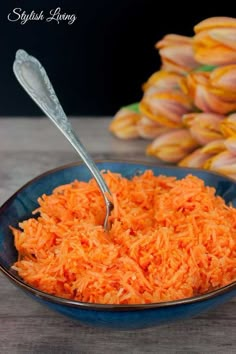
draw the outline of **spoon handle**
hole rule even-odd
[[[19,82],[44,113],[47,115],[66,137],[80,156],[89,169],[93,176],[96,180],[103,194],[107,207],[112,207],[112,203],[107,196],[107,194],[111,196],[111,193],[94,162],[76,135],[59,101],[45,70],[39,61],[32,56],[28,55],[25,51],[20,49],[16,53],[16,58],[13,65],[13,70]]]

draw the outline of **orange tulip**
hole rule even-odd
[[[222,121],[220,127],[222,132],[225,137],[236,136],[236,113],[230,114],[227,118]]]
[[[198,148],[181,160],[178,164],[179,166],[183,167],[202,168],[207,160],[213,155],[203,152],[201,148]]]
[[[213,155],[215,155],[226,150],[225,141],[224,139],[220,139],[218,140],[212,141],[203,146],[201,149],[203,153],[207,153]]]
[[[215,17],[204,20],[195,26],[194,29],[196,34],[193,39],[193,45],[195,54],[195,58],[198,62],[209,65],[220,65],[231,64],[236,63],[236,19],[227,17]]]
[[[143,115],[165,126],[174,128],[182,126],[182,116],[187,113],[193,111],[193,108],[189,98],[185,94],[180,91],[175,91],[162,91],[149,95],[144,95],[144,96],[140,103],[140,110]]]
[[[224,118],[224,116],[212,113],[191,113],[183,116],[183,120],[184,124],[188,127],[192,135],[199,143],[199,144],[204,145],[212,141],[217,140],[223,137],[222,133],[220,129],[220,124]]]
[[[226,91],[222,88],[213,85],[215,81],[214,71],[210,73],[206,72],[193,72],[188,74],[186,78],[181,81],[181,86],[183,91],[191,97],[195,105],[200,109],[205,112],[212,112],[220,114],[226,114],[231,112],[236,109],[236,96],[234,92],[230,92]],[[219,78],[218,80],[218,86],[219,84]],[[211,81],[212,76],[213,80]]]
[[[225,151],[211,158],[205,163],[204,168],[226,175],[229,177],[236,179],[236,155],[229,151]]]
[[[164,161],[171,163],[175,163],[181,160],[198,146],[198,144],[193,138],[190,133],[187,129],[175,129],[172,131],[164,134],[158,137],[148,146],[146,151],[148,155],[156,156],[158,158]]]
[[[139,134],[139,136],[145,139],[153,139],[173,129],[171,128],[169,128],[162,125],[146,117],[143,117],[138,121],[137,126],[137,130]]]
[[[116,114],[110,124],[109,129],[113,134],[119,138],[124,139],[130,139],[139,137],[139,134],[137,129],[137,125],[140,119],[141,119],[141,115],[138,113],[126,108],[121,108]]]
[[[180,74],[172,72],[168,72],[163,70],[160,70],[151,75],[147,82],[143,85],[143,89],[145,93],[145,95],[148,94],[154,93],[159,91],[176,89],[180,87],[180,79],[181,81],[182,77]]]
[[[215,89],[216,87],[216,92],[222,93],[222,95],[228,96],[232,98],[232,99],[236,99],[236,65],[227,65],[215,69],[211,72],[210,77],[211,84]]]
[[[193,43],[192,38],[180,35],[170,34],[163,37],[163,39],[157,42],[155,48],[159,49],[159,53],[161,57],[162,65],[162,70],[170,71],[183,74],[199,66],[199,65],[194,58],[193,46],[192,45]]]
[[[204,168],[205,165],[208,160],[213,156],[223,151],[225,151],[226,147],[225,146],[223,138],[222,140],[216,140],[209,143],[202,147],[195,150],[184,158],[184,159],[180,161],[178,165],[183,167]]]

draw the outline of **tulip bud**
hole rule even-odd
[[[232,64],[236,63],[236,19],[227,17],[213,17],[202,21],[194,27],[195,32],[196,34],[193,39],[194,55],[196,60],[201,63],[209,65],[223,65]]]
[[[191,153],[189,154],[181,160],[178,164],[179,166],[183,167],[202,168],[203,168],[204,164],[212,155],[213,154],[204,153],[202,150],[202,148],[198,148]]]
[[[201,151],[208,154],[215,155],[226,150],[225,141],[224,139],[220,139],[220,140],[211,141],[201,148]]]
[[[182,76],[177,73],[164,71],[165,70],[160,70],[151,75],[147,82],[143,85],[143,89],[146,95],[147,94],[154,93],[159,91],[168,90],[179,88],[179,83],[182,78]]]
[[[174,130],[164,134],[158,137],[148,146],[146,151],[148,155],[152,155],[166,162],[175,163],[179,161],[196,148],[198,144],[193,138],[187,129],[174,129]]]
[[[137,129],[137,125],[140,119],[141,119],[141,115],[131,110],[126,108],[121,108],[116,114],[110,124],[109,129],[113,134],[119,138],[124,139],[131,139],[139,137],[139,134]]]
[[[137,126],[137,130],[139,134],[139,136],[145,139],[153,139],[173,129],[174,128],[168,128],[146,117],[143,117],[138,121]]]
[[[182,126],[182,116],[187,113],[192,112],[193,108],[188,97],[180,91],[161,91],[163,92],[158,92],[151,95],[144,96],[140,103],[140,110],[143,115],[165,126],[174,128]]]
[[[211,82],[211,78],[214,73],[204,72],[194,72],[187,75],[187,76],[181,83],[182,90],[187,94],[193,99],[195,105],[204,112],[210,112],[220,114],[228,114],[236,109],[236,97],[234,100],[235,93],[232,95],[223,90],[213,86]]]
[[[210,80],[211,84],[215,89],[216,87],[216,92],[219,96],[220,92],[224,97],[234,100],[236,99],[236,65],[227,65],[225,66],[219,67],[213,70],[210,74]]]
[[[231,153],[230,151],[225,151],[211,158],[205,163],[204,168],[223,174],[235,179],[236,177],[236,155]]]
[[[212,141],[220,139],[223,137],[222,133],[220,129],[220,124],[224,118],[224,116],[212,113],[191,113],[183,116],[183,120],[184,124],[188,127],[192,135],[199,143],[199,144],[204,145]]]
[[[200,168],[204,168],[205,165],[208,160],[209,159],[213,156],[223,151],[225,151],[226,147],[225,146],[223,138],[222,140],[216,140],[209,143],[202,147],[195,150],[184,158],[184,159],[179,162],[179,166],[186,167]]]
[[[183,74],[199,66],[199,65],[194,58],[194,54],[192,44],[192,38],[184,36],[178,35],[171,34],[167,35],[161,40],[156,44],[156,48],[159,49],[159,53],[161,57],[162,63],[162,70],[170,71],[178,73]]]

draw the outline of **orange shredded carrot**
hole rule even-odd
[[[83,182],[76,181],[56,188],[51,195],[43,195],[38,201],[40,207],[35,211],[40,214],[18,224],[20,229],[12,228],[19,258],[13,267],[26,282],[43,291],[65,298],[94,303],[119,304],[151,303],[186,298],[212,290],[230,283],[236,280],[236,208],[227,206],[222,198],[215,195],[215,189],[205,185],[201,179],[191,175],[179,180],[174,177],[154,176],[152,171],[148,170],[143,175],[134,177],[130,180],[111,172],[104,173],[104,177],[114,196],[114,208],[111,215],[112,229],[106,234],[102,226],[105,214],[104,201],[95,181]]]

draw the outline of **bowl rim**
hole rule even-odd
[[[141,304],[106,304],[83,302],[64,298],[44,292],[26,283],[14,273],[7,269],[4,265],[0,263],[0,271],[14,284],[34,296],[47,302],[51,302],[58,305],[64,305],[81,309],[85,309],[101,311],[132,311],[164,308],[169,307],[192,304],[212,299],[216,297],[230,292],[236,289],[236,281],[233,282],[227,285],[200,295],[190,297],[176,300]],[[149,167],[159,167],[165,170],[177,169],[178,170],[185,170],[186,172],[193,173],[197,171],[222,178],[236,184],[235,180],[219,173],[199,168],[184,167],[161,164],[154,161],[140,161],[116,159],[96,159],[95,164],[110,163],[126,163],[134,165],[141,165]],[[44,177],[62,170],[75,167],[83,166],[85,164],[81,161],[77,161],[62,165],[42,173],[33,178],[27,182],[21,187],[0,206],[0,214],[3,212],[19,193],[31,184]]]

